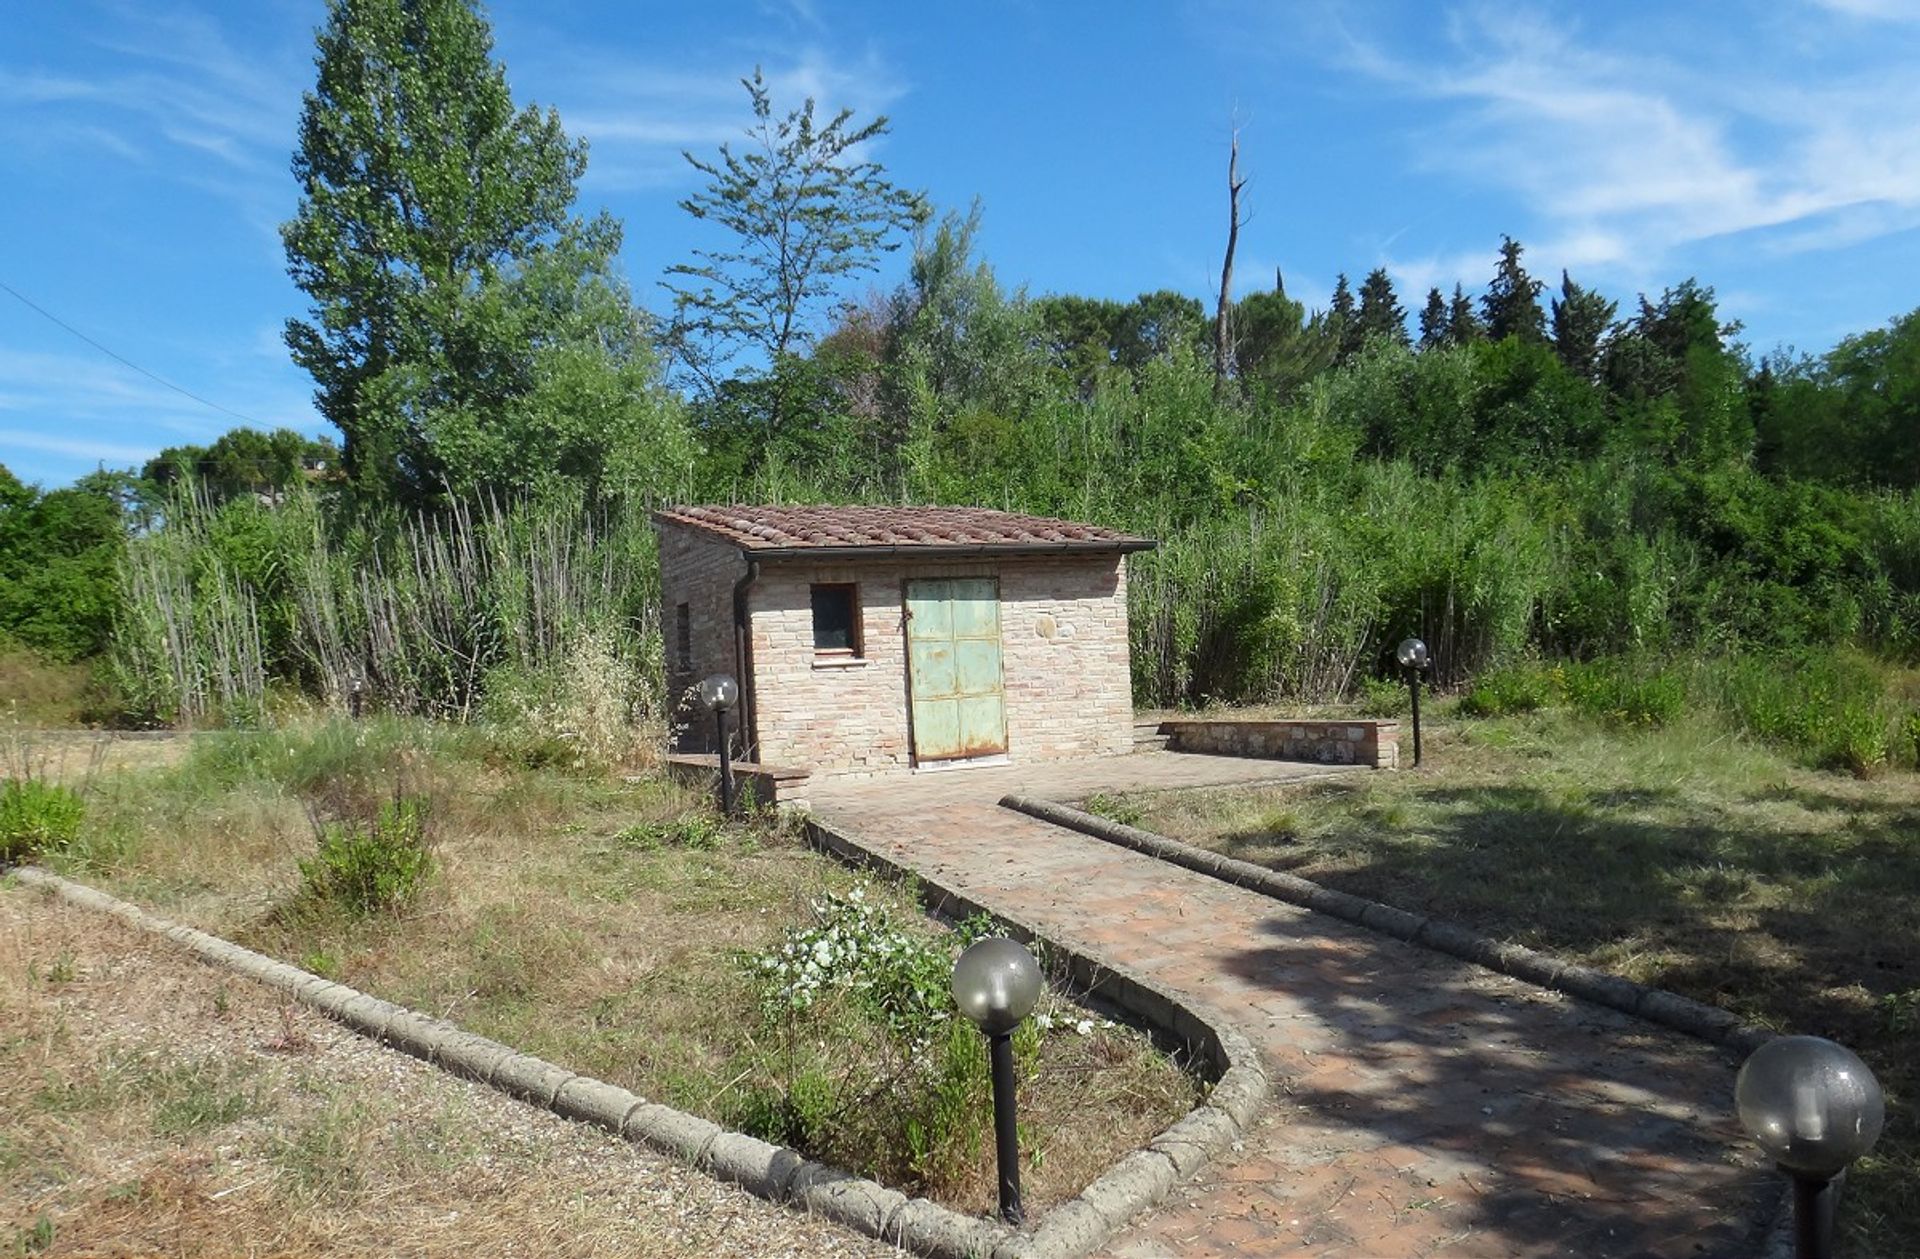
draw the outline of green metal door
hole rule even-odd
[[[909,677],[915,756],[919,762],[961,759],[1004,753],[1007,749],[997,580],[992,577],[909,581],[906,588]]]

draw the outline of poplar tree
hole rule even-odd
[[[316,379],[316,407],[343,433],[343,470],[366,497],[423,505],[446,491],[516,490],[558,476],[590,484],[647,479],[681,462],[683,429],[656,386],[642,322],[612,267],[621,231],[605,214],[584,221],[571,212],[587,149],[566,136],[556,112],[515,108],[486,23],[472,0],[330,0],[326,24],[317,31],[317,85],[305,95],[293,168],[301,193],[295,217],[281,228],[292,279],[312,300],[309,318],[288,320],[284,336],[294,359]]]

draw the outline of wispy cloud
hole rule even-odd
[[[0,429],[0,446],[10,446],[28,450],[103,462],[123,466],[142,463],[158,452],[151,447],[102,441],[85,438],[63,438],[17,429]]]
[[[1631,31],[1604,32],[1527,7],[1477,5],[1454,12],[1441,41],[1417,51],[1400,45],[1384,21],[1374,29],[1346,29],[1340,57],[1352,74],[1419,103],[1428,115],[1408,128],[1416,166],[1433,176],[1510,193],[1524,209],[1530,254],[1547,263],[1638,281],[1656,273],[1674,250],[1736,235],[1776,255],[1828,248],[1920,225],[1920,88],[1902,59],[1912,40],[1851,40],[1843,55],[1816,62],[1786,46],[1805,35],[1805,22],[1850,22],[1810,9],[1769,32],[1753,22],[1698,22],[1683,33],[1702,54],[1682,62],[1634,43]],[[1391,259],[1384,244],[1382,258],[1408,280],[1437,284],[1457,274],[1458,257]],[[1917,6],[1897,0],[1826,0],[1825,7],[1878,18],[1904,17]],[[1731,47],[1721,25],[1739,26],[1742,47]],[[1467,275],[1487,274],[1485,259]]]

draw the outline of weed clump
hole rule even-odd
[[[316,855],[298,862],[302,881],[301,899],[309,905],[327,907],[357,919],[402,908],[414,898],[433,869],[428,832],[428,802],[422,797],[397,796],[383,804],[370,824],[347,821],[321,824]]]
[[[85,812],[85,805],[79,795],[67,787],[32,777],[8,778],[0,787],[0,863],[14,863],[30,859],[42,852],[62,849],[76,840]]]

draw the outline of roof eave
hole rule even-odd
[[[1135,553],[1156,548],[1158,543],[1149,539],[1127,539],[1054,543],[954,544],[902,544],[880,545],[769,547],[735,543],[745,556],[758,561],[846,561],[909,558],[937,561],[946,559],[1039,557],[1068,555],[1085,556]]]

